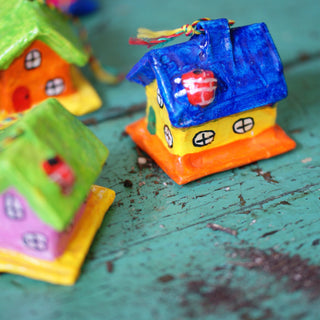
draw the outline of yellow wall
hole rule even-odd
[[[152,106],[155,112],[156,118],[156,134],[171,153],[182,156],[183,154],[193,153],[217,147],[235,141],[248,138],[258,134],[275,124],[276,116],[276,105],[256,108],[252,110],[239,113],[222,118],[207,122],[201,125],[188,128],[176,128],[171,125],[166,108],[167,107],[160,108],[157,99],[157,85],[156,81],[154,81],[146,87],[147,103],[147,108],[146,112],[148,118],[149,112],[149,108]],[[199,147],[193,145],[193,138],[199,131],[211,130],[215,132],[214,140],[210,144]],[[251,131],[240,134],[234,132],[233,127],[234,124],[238,119],[250,117],[254,119],[254,125]],[[170,149],[165,139],[164,130],[165,125],[169,126],[173,139],[173,145]]]

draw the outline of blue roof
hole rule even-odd
[[[146,86],[156,79],[164,102],[167,108],[172,125],[179,128],[194,126],[219,118],[243,111],[277,102],[287,96],[287,89],[284,77],[282,64],[270,34],[265,24],[261,23],[235,28],[230,28],[226,19],[203,21],[197,25],[197,29],[204,29],[204,33],[192,37],[189,41],[175,45],[149,51],[132,69],[127,75],[127,79]],[[214,101],[206,107],[195,106],[190,104],[186,95],[176,96],[179,91],[184,90],[181,82],[177,81],[183,74],[196,69],[212,70],[218,81],[218,85]]]

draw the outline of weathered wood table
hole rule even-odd
[[[103,86],[92,80],[104,100],[104,107],[99,111],[83,119],[110,150],[110,157],[97,183],[115,190],[117,194],[115,202],[107,214],[88,255],[77,283],[71,287],[57,286],[5,273],[0,276],[0,319],[190,319],[319,319],[320,305],[320,129],[320,31],[317,23],[320,11],[320,1],[272,0],[267,1],[245,0],[241,1],[225,0],[189,2],[180,0],[151,2],[144,0],[101,1],[101,10],[96,14],[83,19],[97,56],[102,62],[126,73],[147,49],[138,47],[130,47],[127,43],[129,37],[135,35],[138,27],[143,26],[157,30],[174,28],[204,16],[215,18],[225,17],[236,20],[237,26],[263,21],[267,23],[283,61],[290,96],[279,104],[278,122],[297,143],[297,148],[289,153],[244,167],[213,175],[184,186],[175,185],[147,156],[147,164],[139,165],[137,160],[140,155],[130,138],[123,134],[125,125],[143,116],[144,92],[142,87],[126,81],[116,87]],[[220,231],[209,228],[213,223],[223,227]]]

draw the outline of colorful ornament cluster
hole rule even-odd
[[[58,284],[71,284],[75,282],[91,242],[115,196],[113,190],[91,185],[99,175],[109,151],[74,115],[81,115],[101,107],[101,99],[78,69],[89,61],[97,76],[103,81],[115,83],[119,80],[105,73],[90,50],[85,51],[81,40],[74,34],[67,18],[52,6],[73,14],[81,14],[94,9],[95,2],[87,0],[35,0],[0,0],[0,36],[0,121],[0,170],[2,174],[0,182],[0,271],[7,271]],[[295,144],[276,123],[277,102],[288,96],[281,61],[266,25],[262,23],[233,28],[234,21],[223,19],[212,20],[205,18],[172,30],[156,32],[140,28],[137,39],[130,39],[130,44],[140,44],[155,48],[145,54],[127,75],[127,79],[145,86],[147,95],[146,116],[128,126],[126,130],[139,147],[146,151],[176,183],[184,184],[213,173],[237,167],[286,152],[294,148]],[[188,41],[167,47],[163,45],[184,34],[191,37]],[[19,17],[25,17],[25,21],[15,21],[12,10],[16,10]],[[81,7],[84,11],[72,11]]]
[[[70,285],[76,281],[87,252],[106,212],[115,198],[115,192],[109,189],[92,185],[100,173],[108,155],[108,149],[74,115],[81,115],[92,111],[100,107],[102,103],[95,90],[82,75],[77,67],[85,66],[92,54],[86,51],[79,37],[74,34],[67,17],[55,9],[48,7],[43,1],[15,0],[10,1],[0,0],[1,39],[0,44],[0,121],[0,169],[1,173],[0,186],[0,272],[11,272],[57,284]],[[16,21],[22,17],[24,21]],[[12,15],[14,9],[16,14]]]

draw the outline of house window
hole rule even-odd
[[[61,78],[55,78],[48,81],[47,81],[45,89],[47,95],[50,96],[56,96],[62,93],[65,89],[65,84],[63,79]]]
[[[35,49],[31,51],[26,55],[24,63],[27,70],[31,70],[39,67],[41,64],[42,59],[40,51]]]
[[[173,137],[169,128],[166,124],[164,127],[164,135],[169,148],[172,148],[173,146]]]
[[[199,132],[194,136],[193,141],[193,145],[197,147],[201,147],[205,146],[209,144],[214,140],[215,132],[211,130],[208,130]]]
[[[31,249],[38,251],[43,251],[47,250],[48,246],[48,241],[46,236],[40,233],[32,232],[28,232],[23,235],[23,241],[26,246]]]
[[[161,95],[159,88],[157,90],[157,100],[160,107],[161,108],[163,108],[164,105],[162,96]]]
[[[4,196],[4,211],[6,215],[9,219],[16,220],[20,220],[24,219],[25,215],[25,211],[23,206],[21,202],[15,195],[8,193],[7,192]]]
[[[247,132],[251,130],[252,129],[254,125],[254,121],[253,118],[249,117],[245,118],[242,118],[238,120],[234,123],[233,128],[234,132],[238,134],[242,134]]]
[[[74,174],[72,170],[66,162],[59,156],[54,157],[47,160],[43,163],[43,168],[48,177],[54,182],[58,184],[60,187],[63,194],[70,194],[73,188],[74,182],[75,182],[75,178]]]

